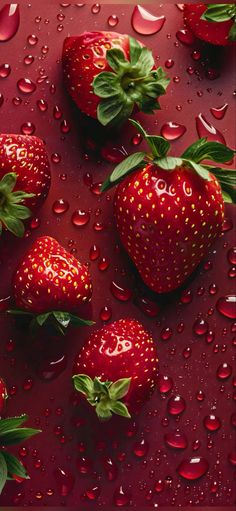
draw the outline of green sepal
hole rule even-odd
[[[112,71],[107,71],[99,73],[93,80],[92,85],[94,94],[101,98],[97,108],[97,117],[100,123],[104,126],[118,126],[125,122],[131,114],[135,105],[142,111],[146,113],[152,113],[161,107],[157,101],[158,97],[164,94],[170,81],[166,74],[162,68],[154,69],[154,59],[151,50],[145,47],[140,45],[138,41],[129,36],[130,51],[129,61],[121,50],[115,47],[106,51],[106,59]]]
[[[187,159],[192,160],[197,163],[198,163],[204,160],[210,160],[216,162],[222,162],[220,163],[228,162],[232,159],[236,151],[229,148],[225,145],[221,143],[212,141],[208,142],[206,138],[201,138],[186,149],[182,155],[183,158]]]
[[[230,41],[235,42],[236,40],[236,22],[235,20],[229,32],[228,38]]]
[[[79,374],[74,376],[73,377],[73,382],[76,390],[84,395],[90,405],[94,407],[97,415],[100,420],[107,420],[111,418],[113,413],[127,418],[131,418],[127,406],[120,399],[126,396],[129,390],[131,382],[131,378],[124,378],[120,379],[115,382],[107,381],[101,381],[101,378],[95,377],[93,381],[87,374]]]
[[[23,479],[30,479],[22,463],[14,456],[6,451],[3,451],[2,454],[4,456],[7,467],[7,479],[12,481],[13,477],[11,476],[15,475]]]
[[[229,20],[235,17],[236,15],[236,8],[235,4],[209,4],[208,3],[207,8],[204,12],[201,17],[201,19],[211,22],[224,22]]]
[[[7,465],[5,459],[2,452],[0,452],[0,496],[7,480],[7,472],[8,474]]]
[[[13,417],[2,419],[0,419],[0,439],[8,430],[17,428],[22,424],[27,421],[29,417],[25,414],[20,415],[22,416]]]
[[[95,323],[93,321],[82,318],[74,314],[68,312],[60,311],[52,311],[40,314],[35,314],[31,312],[15,308],[17,309],[10,309],[6,311],[9,314],[23,319],[28,317],[29,330],[33,333],[41,327],[46,327],[53,332],[58,333],[62,335],[66,334],[67,330],[70,326],[75,327],[91,326]]]
[[[125,177],[131,172],[140,167],[145,163],[144,159],[146,155],[144,152],[140,152],[132,154],[118,164],[112,173],[109,177],[103,184],[100,190],[103,192],[107,190],[117,184]]]
[[[2,446],[13,445],[17,444],[41,432],[41,430],[37,430],[32,428],[16,428],[6,431],[3,436],[2,434],[0,437],[0,442]]]
[[[165,156],[168,152],[170,148],[170,145],[168,141],[163,137],[162,136],[150,135],[144,130],[140,123],[132,119],[129,119],[130,122],[137,130],[143,137],[149,146],[151,150],[154,157],[159,157],[161,158]]]
[[[18,237],[22,237],[24,235],[25,229],[24,225],[22,221],[27,219],[31,217],[31,211],[25,206],[21,204],[26,199],[34,197],[35,194],[29,193],[22,191],[14,191],[17,181],[17,174],[13,172],[5,174],[0,182],[0,223],[1,227],[0,230],[0,234],[1,234],[3,226],[13,234]]]

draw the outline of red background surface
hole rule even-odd
[[[110,292],[110,284],[113,279],[120,285],[134,290],[136,297],[145,295],[139,280],[130,277],[130,265],[123,251],[115,252],[118,237],[113,224],[111,192],[107,198],[94,195],[82,179],[86,171],[92,174],[94,183],[101,182],[111,169],[111,165],[91,155],[86,157],[82,148],[78,119],[63,86],[60,57],[63,40],[69,34],[74,35],[85,30],[108,29],[107,20],[110,14],[116,14],[120,20],[115,30],[135,35],[131,25],[132,5],[103,5],[98,14],[92,14],[90,5],[63,8],[58,5],[41,5],[38,1],[36,5],[20,7],[21,20],[18,34],[10,41],[0,44],[0,64],[8,63],[12,66],[9,78],[0,79],[0,90],[5,100],[0,110],[1,132],[12,133],[20,132],[23,122],[33,122],[36,127],[35,134],[45,139],[49,155],[60,153],[62,162],[52,165],[52,186],[48,199],[39,213],[40,227],[30,232],[25,240],[13,240],[6,236],[1,240],[0,297],[8,296],[11,291],[11,276],[19,260],[35,238],[42,234],[54,235],[66,248],[72,239],[78,255],[83,262],[89,261],[89,249],[95,242],[100,248],[102,257],[110,257],[110,267],[102,273],[98,268],[98,261],[91,262],[90,267],[94,285],[92,305],[94,318],[99,328],[102,324],[98,314],[103,306],[111,307],[113,320],[126,316],[136,317],[151,331],[158,344],[160,363],[160,373],[173,377],[174,387],[169,395],[161,396],[158,389],[139,417],[135,418],[136,428],[132,438],[127,435],[131,427],[124,421],[102,425],[80,405],[74,407],[71,371],[74,357],[82,345],[88,333],[87,329],[71,332],[59,346],[60,353],[67,353],[67,367],[58,378],[49,382],[42,381],[35,372],[33,362],[34,354],[23,346],[22,338],[9,320],[1,319],[0,369],[12,394],[7,403],[7,415],[19,414],[24,411],[30,415],[30,425],[40,426],[44,433],[28,442],[24,461],[31,476],[30,480],[20,484],[8,482],[0,499],[1,505],[78,506],[85,491],[97,486],[102,490],[99,499],[95,502],[84,499],[83,510],[112,504],[115,489],[122,485],[130,490],[132,504],[138,509],[155,505],[230,505],[234,504],[233,487],[233,467],[227,459],[233,448],[233,427],[229,420],[233,410],[232,377],[223,382],[216,378],[216,372],[219,365],[226,362],[233,366],[231,321],[218,313],[214,308],[218,297],[234,291],[233,280],[228,277],[229,264],[227,253],[234,243],[233,229],[227,232],[217,242],[209,254],[210,270],[202,265],[187,288],[192,290],[193,301],[186,305],[180,303],[178,293],[170,298],[157,318],[150,319],[131,301],[123,303],[115,299]],[[162,110],[153,117],[139,116],[147,130],[159,133],[163,122],[171,121],[186,125],[187,131],[181,139],[173,143],[173,150],[179,151],[197,138],[195,116],[202,112],[224,135],[228,145],[233,145],[235,136],[233,94],[233,49],[218,50],[220,77],[214,80],[206,79],[201,64],[192,61],[191,52],[201,46],[196,43],[191,47],[176,43],[176,31],[183,27],[182,14],[174,4],[162,5],[148,5],[153,14],[166,14],[166,23],[158,34],[138,38],[152,48],[156,59],[163,66],[167,59],[174,59],[174,65],[168,72],[171,77],[180,77],[178,84],[172,80],[166,96],[161,99]],[[200,448],[194,453],[208,458],[210,466],[208,474],[195,483],[187,483],[178,476],[176,469],[182,459],[193,454],[192,443],[200,439]],[[66,498],[62,497],[54,476],[54,470],[58,466],[73,473],[76,485]],[[163,435],[177,428],[184,432],[188,439],[188,448],[180,452],[172,450],[165,445]],[[186,410],[178,419],[168,416],[166,405],[171,394],[179,393],[186,400]],[[198,338],[191,329],[198,316],[204,318],[215,333],[215,340],[208,345],[204,336]],[[19,78],[28,77],[36,81],[40,74],[47,77],[30,96],[19,93],[16,84]],[[83,229],[74,227],[71,222],[71,215],[77,208],[91,211],[90,223]],[[222,425],[218,432],[209,435],[203,425],[203,418],[211,412],[221,418]],[[109,482],[101,462],[103,456],[110,456],[118,466],[118,475],[114,481]],[[113,146],[134,150],[130,141],[135,131],[127,125]],[[56,104],[63,109],[63,118],[70,122],[71,130],[66,136],[60,130],[60,121],[54,119],[52,111]],[[64,215],[58,216],[51,211],[54,200],[64,197],[71,206]],[[91,474],[81,475],[76,466],[76,459],[87,455],[92,461]],[[149,446],[147,454],[139,460],[133,453],[134,444],[144,438]],[[227,102],[229,107],[224,119],[216,121],[209,112],[210,107],[218,107]],[[160,478],[164,483],[164,490],[159,495],[154,491],[151,501],[147,500],[148,493]],[[167,326],[173,329],[172,337],[166,341],[161,340],[160,331]],[[35,104],[38,99],[47,99],[48,111],[41,113]],[[38,35],[37,46],[28,46],[27,37],[32,34]],[[93,225],[95,221],[103,222],[106,228],[99,233],[94,230]],[[31,53],[35,58],[33,65],[25,66],[23,58]],[[24,391],[24,381],[32,377],[32,389]],[[214,282],[218,289],[216,295],[209,295],[209,286]],[[205,393],[205,399],[200,403],[195,395],[200,389]],[[186,347],[191,347],[191,356],[186,360],[182,354]],[[15,96],[23,98],[21,105],[16,106],[11,102]],[[200,74],[189,75],[186,69],[192,65]],[[182,334],[177,333],[177,326],[182,320],[185,326]],[[9,339],[14,340],[14,350],[8,353]],[[234,209],[227,206],[227,216],[233,218]],[[44,58],[41,49],[45,44],[50,48]],[[66,18],[61,23],[56,17],[62,11]],[[75,428],[75,418],[81,419],[85,423]],[[62,435],[55,435],[56,426],[62,426]],[[56,93],[50,93],[50,84],[56,84]],[[85,453],[80,452],[79,443],[84,441]],[[217,481],[217,492],[211,490],[213,482]],[[45,337],[44,341],[50,351],[50,339]],[[118,461],[121,452],[126,454],[123,461]],[[67,179],[63,182],[59,175],[66,173]],[[197,291],[203,285],[204,293],[200,296]],[[60,23],[65,28],[60,32],[56,29]],[[40,23],[34,22],[37,16],[41,17]]]

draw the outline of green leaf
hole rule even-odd
[[[209,172],[205,167],[194,162],[190,160],[188,162],[198,175],[205,180],[210,181],[211,181],[211,177]]]
[[[109,388],[109,395],[112,400],[118,400],[122,398],[128,393],[130,386],[132,378],[122,378],[124,379],[120,379],[113,383],[112,384]]]
[[[131,418],[131,416],[126,405],[120,401],[115,401],[111,403],[111,407],[110,408],[112,412],[123,417],[130,418]]]
[[[170,82],[170,79],[165,72],[162,67],[158,67],[156,71],[155,69],[152,73],[153,76],[163,88],[164,92],[162,93],[164,94]]]
[[[75,389],[85,395],[88,396],[92,394],[94,389],[94,385],[93,381],[88,375],[84,374],[80,374],[73,376],[73,380]]]
[[[236,42],[236,22],[234,22],[229,32],[228,38],[229,40],[234,42],[235,40]]]
[[[22,205],[11,203],[13,202],[9,202],[8,209],[8,211],[7,209],[9,215],[17,219],[26,219],[31,217],[31,213],[30,209]]]
[[[154,57],[153,59],[152,51],[150,50],[146,47],[142,47],[142,49],[139,58],[138,65],[139,63],[140,74],[143,75],[147,76],[149,74],[152,69],[154,65]]]
[[[7,480],[7,465],[4,457],[2,452],[0,452],[0,494],[1,494]]]
[[[38,314],[39,315],[35,316],[35,319],[37,323],[40,327],[44,325],[50,316],[51,314],[51,312],[46,312],[48,313]]]
[[[96,411],[97,415],[100,420],[109,420],[112,416],[112,414],[108,405],[107,407],[106,404],[102,401],[96,405]]]
[[[123,95],[118,94],[109,98],[104,99],[99,102],[97,110],[97,116],[99,121],[103,126],[110,125],[120,124],[124,119],[128,118],[131,113],[133,109],[133,102],[130,101]]]
[[[94,91],[94,93],[98,96],[102,98],[108,98],[115,95],[119,94],[122,90],[116,74],[111,72],[101,72],[101,73],[97,75],[94,79],[92,84]]]
[[[206,20],[212,22],[222,22],[227,21],[234,17],[236,15],[236,11],[234,5],[235,4],[208,4],[207,7],[206,11],[202,14],[201,19]]]
[[[4,436],[1,435],[1,444],[4,446],[17,444],[41,432],[42,431],[31,428],[21,428],[17,429],[12,429],[5,432]]]
[[[119,72],[121,67],[123,68],[124,64],[126,67],[127,63],[127,60],[126,60],[123,52],[119,49],[114,48],[106,51],[106,59],[109,65],[115,72]]]
[[[136,65],[139,60],[140,55],[142,51],[142,48],[138,41],[134,38],[130,36],[129,38],[130,50],[130,61],[132,65]]]
[[[69,325],[71,320],[71,316],[69,312],[53,311],[51,314],[61,326],[66,329]]]
[[[5,451],[2,452],[2,453],[5,459],[7,467],[8,475],[8,476],[12,477],[14,475],[24,479],[29,479],[29,478],[23,465],[16,457],[9,453]]]
[[[33,316],[33,313],[32,313],[28,311],[24,311],[26,310],[15,308],[17,309],[9,309],[5,312],[11,315],[21,316],[24,315],[29,316]]]
[[[162,158],[165,157],[168,152],[170,148],[170,146],[169,142],[162,137],[160,136],[156,136],[146,135],[146,140],[152,151],[153,156]]]
[[[16,184],[17,178],[17,174],[13,172],[9,173],[8,173],[3,176],[0,182],[0,191],[6,193],[11,193],[14,188]]]
[[[196,142],[186,149],[182,155],[182,157],[196,162],[198,163],[204,160],[209,160],[215,162],[221,162],[221,163],[230,161],[234,157],[235,151],[222,144],[218,142],[214,142],[209,141],[209,142],[205,139],[201,139]]]
[[[35,194],[33,193],[27,193],[23,191],[14,191],[16,192],[12,192],[10,199],[12,203],[20,203],[24,201],[26,199],[35,197]]]
[[[70,314],[70,324],[73,326],[91,326],[95,324],[95,322],[91,320],[86,320],[88,319],[81,318],[75,315]]]
[[[233,201],[233,200],[231,196],[226,191],[222,190],[222,194],[224,202],[229,203],[231,203],[232,205]]]
[[[147,96],[143,96],[140,100],[141,101],[136,101],[137,107],[138,105],[139,110],[147,114],[154,114],[155,112],[155,110],[159,110],[160,109],[160,105],[158,101],[155,99],[151,98]]]
[[[158,159],[155,159],[154,162],[155,163],[161,168],[165,170],[173,170],[177,167],[181,167],[179,166],[183,165],[183,160],[184,159],[175,157],[169,156],[166,157]]]
[[[139,153],[134,153],[129,156],[116,166],[109,178],[104,182],[101,188],[101,191],[104,191],[118,183],[120,180],[133,170],[137,168],[142,164],[140,163],[144,163],[144,157],[147,155],[143,152],[137,152]]]
[[[28,416],[25,414],[20,415],[22,416],[15,417],[11,417],[3,419],[0,420],[0,438],[9,430],[14,429],[18,427],[22,424],[28,420]],[[1,445],[1,440],[0,443]]]
[[[7,229],[13,234],[18,237],[23,237],[25,230],[25,229],[24,225],[22,221],[16,218],[10,216],[2,210],[1,212],[0,210],[0,219]]]
[[[107,396],[109,395],[108,390],[108,386],[106,381],[104,382],[99,379],[100,378],[95,377],[93,382],[94,386],[94,392],[100,394],[101,397],[103,395]]]
[[[139,122],[135,120],[130,118],[129,121],[137,130],[143,137],[145,140],[148,135],[148,134],[144,129]]]

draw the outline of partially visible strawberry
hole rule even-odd
[[[235,4],[206,4],[202,3],[196,4],[185,4],[184,9],[184,20],[186,24],[196,36],[196,37],[214,45],[226,46],[236,40],[236,8]]]
[[[13,134],[0,134],[0,232],[3,228],[8,230],[17,236],[23,236],[24,232],[24,224],[22,220],[28,219],[31,215],[44,201],[49,191],[51,179],[49,160],[45,148],[43,141],[37,137],[24,135]]]
[[[5,383],[3,379],[1,377],[0,380],[0,418],[3,412],[5,407],[5,403],[7,398],[7,391]]]
[[[110,418],[113,413],[126,417],[130,417],[130,412],[137,410],[148,400],[155,387],[158,369],[157,362],[157,352],[155,344],[151,336],[137,320],[131,319],[120,319],[92,333],[76,358],[73,370],[75,388],[85,396],[90,404],[94,407],[99,418],[103,420]]]
[[[152,52],[136,40],[130,36],[113,32],[103,31],[105,32],[86,32],[78,36],[67,37],[64,42],[62,59],[65,84],[69,93],[81,111],[87,115],[98,120],[103,125],[118,126],[128,119],[135,107],[144,112],[149,114],[160,108],[158,97],[165,93],[169,80],[161,67],[155,68]]]
[[[191,146],[179,157],[166,156],[170,145],[164,138],[147,134],[137,122],[131,121],[146,140],[153,154],[141,152],[130,155],[118,165],[102,187],[102,192],[120,182],[115,195],[114,206],[115,218],[121,241],[137,268],[145,284],[157,293],[169,292],[179,287],[196,268],[222,230],[224,215],[224,200],[232,202],[236,199],[236,179],[234,171],[219,168],[218,162],[226,162],[231,160],[235,152],[219,142],[208,142],[204,139],[200,139]],[[217,168],[212,165],[200,164],[203,160],[217,162]]]
[[[48,236],[44,236],[37,239],[32,246],[19,265],[13,278],[13,288],[16,307],[20,309],[13,310],[8,312],[15,314],[20,313],[28,313],[34,317],[40,327],[48,320],[52,320],[64,329],[70,324],[90,324],[91,322],[81,319],[74,315],[81,311],[85,303],[91,301],[92,287],[90,276],[87,267],[79,262],[76,258],[64,249],[54,238]]]

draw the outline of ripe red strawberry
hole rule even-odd
[[[22,261],[19,265],[13,278],[14,297],[16,306],[23,311],[38,315],[36,319],[40,327],[46,320],[54,318],[65,329],[70,322],[78,321],[87,324],[85,320],[81,320],[72,314],[76,314],[83,309],[83,305],[91,300],[92,290],[92,286],[90,276],[87,267],[79,262],[76,258],[65,250],[54,238],[47,236],[43,236],[36,240]],[[14,313],[14,311],[8,311]]]
[[[136,410],[147,401],[154,389],[158,370],[157,363],[157,353],[155,344],[151,336],[136,319],[120,319],[92,333],[76,358],[73,370],[75,388],[85,396],[90,404],[95,407],[95,411],[100,419],[109,419],[113,413],[126,417],[130,417],[129,412]]]
[[[104,31],[105,32],[87,32],[75,37],[67,37],[64,42],[62,59],[65,84],[69,93],[81,111],[92,118],[97,119],[103,125],[116,126],[121,124],[129,118],[135,105],[139,110],[149,114],[160,108],[158,97],[164,94],[169,81],[161,67],[155,68],[152,52],[131,37],[127,35]]]
[[[5,407],[5,403],[7,398],[7,391],[5,383],[3,379],[1,377],[0,380],[0,418],[3,412]]]
[[[200,164],[203,160],[224,162],[232,160],[234,151],[217,142],[208,142],[204,139],[200,139],[186,150],[180,158],[166,156],[171,144],[161,137],[149,136],[138,123],[132,121],[146,140],[153,153],[152,161],[144,152],[133,154],[119,164],[102,187],[103,191],[124,179],[119,185],[115,194],[114,209],[117,226],[122,243],[136,266],[145,284],[158,293],[169,292],[179,287],[196,268],[215,240],[221,233],[224,216],[224,199],[231,201],[230,193],[235,201],[236,189],[236,179],[233,171]],[[224,198],[218,180],[222,183]]]
[[[184,5],[184,20],[186,24],[198,38],[214,45],[226,46],[236,40],[236,9],[235,4],[206,4],[202,3],[196,4],[190,4]]]
[[[0,233],[3,228],[8,230],[17,236],[23,236],[24,232],[24,225],[22,220],[28,219],[31,215],[44,201],[47,196],[50,187],[51,179],[49,160],[45,148],[43,141],[37,137],[33,136],[22,135],[2,134],[0,137]]]

